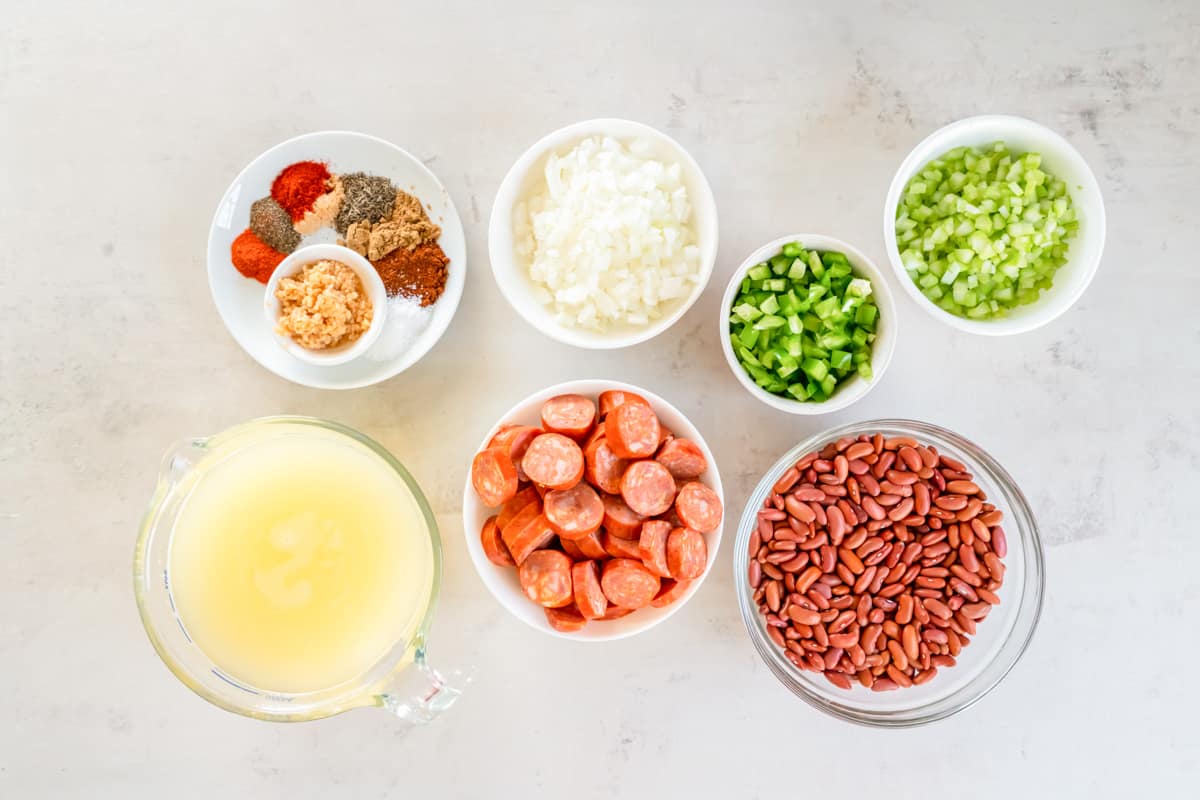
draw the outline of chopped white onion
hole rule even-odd
[[[641,327],[658,318],[669,304],[690,294],[699,279],[700,251],[690,226],[691,208],[680,165],[650,159],[651,146],[638,140],[626,146],[611,137],[585,139],[564,155],[551,154],[544,169],[545,183],[515,209],[516,251],[526,261],[536,300],[549,308],[557,322],[566,326],[602,331],[617,325]]]

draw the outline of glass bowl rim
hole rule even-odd
[[[1045,559],[1039,529],[1028,502],[1013,477],[983,448],[961,435],[933,423],[901,418],[882,418],[847,423],[813,434],[786,451],[767,469],[747,500],[734,539],[733,569],[739,609],[752,645],[767,668],[783,685],[813,707],[839,719],[875,728],[907,728],[935,722],[967,709],[988,694],[1008,675],[1027,649],[1038,626],[1045,595]],[[1015,531],[1024,549],[1023,589],[1015,599],[1017,606],[1011,631],[991,658],[980,665],[964,686],[947,695],[921,705],[878,711],[845,706],[830,701],[810,690],[807,684],[812,679],[785,659],[776,645],[762,632],[758,610],[745,577],[749,564],[748,543],[757,521],[757,513],[779,475],[804,454],[843,437],[877,431],[892,435],[913,435],[940,447],[943,440],[972,461],[1000,491],[1005,502],[1006,530]]]

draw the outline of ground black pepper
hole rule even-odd
[[[300,234],[294,229],[291,217],[285,209],[271,197],[265,197],[253,202],[250,211],[250,230],[264,243],[273,249],[282,253],[289,254],[297,248],[301,240]]]

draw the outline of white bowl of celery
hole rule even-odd
[[[897,324],[894,301],[884,275],[864,254],[843,241],[816,234],[796,234],[769,242],[750,255],[733,274],[722,299],[720,323],[723,352],[733,374],[749,393],[776,409],[795,414],[822,414],[846,408],[878,383],[894,351]]]
[[[1085,291],[1099,264],[1105,237],[1105,212],[1098,184],[1084,159],[1064,138],[1035,122],[1014,116],[990,115],[963,119],[932,133],[909,154],[894,177],[884,209],[884,234],[890,263],[908,294],[929,314],[960,330],[987,335],[1004,335],[1028,331],[1050,322],[1071,307]]]

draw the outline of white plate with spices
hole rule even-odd
[[[451,197],[436,176],[414,156],[382,139],[354,132],[327,131],[307,134],[283,142],[257,157],[235,178],[220,201],[209,232],[207,262],[210,289],[219,314],[237,343],[262,366],[288,381],[315,388],[348,389],[371,385],[393,377],[416,363],[437,343],[455,315],[465,283],[466,249],[462,224]],[[415,302],[389,305],[389,326],[365,354],[347,363],[334,365],[307,364],[280,347],[272,332],[263,323],[264,283],[239,273],[230,256],[234,241],[248,229],[252,203],[270,195],[273,181],[285,167],[305,161],[323,162],[334,175],[362,173],[389,179],[396,188],[419,199],[431,221],[441,229],[437,242],[448,260],[444,289],[437,301],[418,311]],[[332,227],[325,227],[304,237],[299,246],[336,241],[338,234]]]

